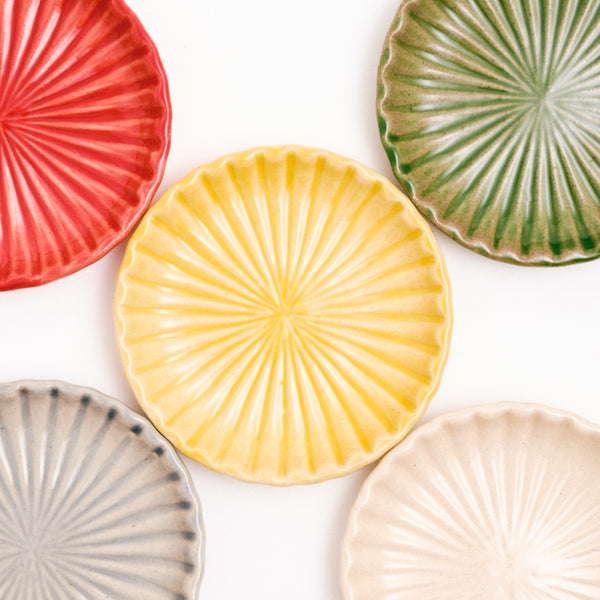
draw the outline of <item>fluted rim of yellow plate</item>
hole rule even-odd
[[[443,255],[429,225],[406,196],[386,178],[356,161],[326,150],[295,145],[257,147],[225,156],[195,169],[168,189],[158,201],[148,210],[128,242],[124,258],[118,273],[113,308],[117,345],[127,379],[140,406],[158,430],[185,455],[218,472],[227,474],[244,481],[282,486],[318,482],[346,475],[375,461],[400,442],[423,415],[440,386],[442,376],[448,359],[453,325],[453,314],[450,283]],[[147,401],[145,389],[136,376],[131,354],[127,347],[124,317],[121,310],[126,294],[125,275],[134,262],[136,246],[152,225],[153,218],[169,201],[176,192],[192,183],[201,173],[221,169],[232,161],[242,161],[260,156],[269,157],[279,157],[290,153],[299,158],[309,158],[322,157],[325,161],[351,168],[375,182],[379,182],[385,195],[401,203],[412,221],[421,229],[428,247],[435,258],[435,272],[443,287],[443,306],[445,319],[438,366],[428,391],[412,415],[394,437],[371,454],[365,453],[334,468],[300,477],[271,477],[267,475],[258,476],[246,473],[243,468],[229,468],[216,463],[201,447],[189,445],[178,433],[166,425],[162,414]]]

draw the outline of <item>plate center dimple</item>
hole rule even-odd
[[[491,592],[496,594],[495,598],[499,600],[518,598],[520,594],[532,592],[536,587],[536,580],[542,573],[542,567],[545,561],[533,547],[525,545],[518,545],[510,548],[503,548],[487,559],[484,568],[484,575],[489,581],[489,587]]]

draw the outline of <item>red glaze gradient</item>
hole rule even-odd
[[[142,25],[122,0],[1,0],[0,5],[0,290],[39,285],[79,270],[102,257],[128,234],[150,203],[162,179],[170,145],[171,109],[167,79],[158,52]]]

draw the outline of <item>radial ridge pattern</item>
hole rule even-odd
[[[280,484],[314,481],[345,473],[374,459],[402,438],[425,409],[438,384],[447,353],[450,324],[449,291],[443,263],[431,232],[411,204],[389,182],[351,161],[322,151],[290,147],[258,150],[229,157],[197,170],[170,190],[145,217],[129,245],[117,286],[115,313],[120,347],[128,377],[142,406],[159,429],[185,453],[213,468],[242,478]]]
[[[419,429],[386,457],[369,477],[350,516],[343,548],[342,578],[346,600],[466,600],[596,600],[600,586],[600,466],[597,459],[600,452],[600,429],[565,413],[528,405],[500,405],[474,409],[443,416]]]
[[[378,108],[381,136],[396,175],[422,212],[440,228],[461,243],[493,258],[526,264],[561,264],[598,257],[600,250],[600,57],[597,48],[600,35],[600,3],[575,0],[415,0],[403,2],[384,46],[379,75]]]
[[[202,570],[200,551],[203,543],[200,510],[189,476],[174,451],[146,420],[136,415],[124,406],[91,390],[54,382],[21,382],[0,386],[0,595],[4,600],[73,600],[81,598],[123,600],[139,597],[145,600],[193,600],[197,597]]]
[[[161,180],[169,144],[171,119],[166,78],[157,53],[149,37],[122,0],[6,0],[0,3],[0,290],[40,284],[69,274],[101,257],[128,233],[149,203]]]

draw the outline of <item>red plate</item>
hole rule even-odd
[[[122,0],[1,0],[0,5],[0,290],[43,284],[76,271],[102,257],[127,235],[149,204],[161,180],[170,144],[171,110],[167,80],[157,50],[139,21]]]

